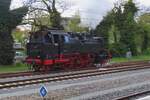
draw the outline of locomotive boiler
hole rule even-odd
[[[26,63],[32,66],[32,69],[35,71],[47,71],[55,69],[73,69],[90,66],[95,66],[93,65],[98,64],[102,65],[108,62],[111,57],[110,53],[104,48],[104,42],[102,37],[96,37],[91,35],[85,34],[73,33],[65,32],[61,30],[43,29],[45,30],[38,30],[40,31],[30,33],[30,38],[28,43],[27,44],[27,54]]]

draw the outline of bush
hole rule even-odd
[[[6,35],[6,33],[4,37],[0,36],[0,65],[9,65],[13,64],[13,61],[15,53],[13,47],[13,39],[10,34]]]
[[[109,49],[112,54],[113,57],[124,57],[128,49],[125,47],[126,46],[120,43],[116,43],[111,45],[110,45]]]
[[[149,48],[142,53],[145,55],[150,55],[150,48]]]

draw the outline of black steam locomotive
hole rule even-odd
[[[71,69],[83,67],[91,66],[95,64],[102,64],[100,65],[107,63],[108,61],[111,57],[110,53],[106,50],[104,48],[104,43],[103,38],[99,37],[91,36],[93,35],[74,33],[67,33],[61,30],[55,30],[46,29],[31,33],[30,34],[30,39],[28,44],[27,42],[27,53],[28,57],[26,58],[26,62],[33,67],[31,68],[34,69],[36,71],[46,71],[51,70],[57,68],[67,69]]]

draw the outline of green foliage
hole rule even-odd
[[[1,14],[0,19],[0,64],[5,65],[12,64],[13,62],[14,55],[13,44],[13,39],[11,33],[11,32],[22,20],[22,19],[27,12],[28,10],[28,8],[24,7],[19,8],[11,11],[9,9],[11,2],[11,0],[0,0],[0,16]]]
[[[141,30],[139,34],[141,35],[142,44],[141,49],[142,52],[144,52],[148,49],[150,42],[149,43],[150,35],[150,23],[149,25],[150,19],[150,14],[149,13],[145,13],[139,17],[138,20],[139,28],[140,26]]]
[[[61,24],[61,18],[60,14],[57,10],[53,10],[55,11],[51,12],[50,17],[51,27],[58,28],[63,28],[63,26]]]
[[[49,14],[43,14],[43,12],[37,12],[36,17],[34,19],[33,24],[31,21],[32,24],[31,31],[36,31],[40,29],[42,25],[43,26],[51,27],[50,16]],[[28,23],[28,22],[27,21],[27,23]]]
[[[16,29],[12,31],[12,35],[15,41],[15,42],[19,42],[20,43],[24,46],[26,45],[27,40],[29,36],[29,31],[25,30],[27,31],[21,31],[20,29]]]
[[[40,29],[44,26],[45,28],[45,26],[49,28],[59,28],[63,29],[63,26],[61,25],[62,17],[61,19],[61,14],[56,7],[56,5],[59,9],[60,10],[63,5],[64,1],[56,0],[34,0],[32,3],[32,0],[31,1],[29,0],[29,3],[31,3],[30,7],[30,11],[31,15],[33,15],[34,18],[33,19],[31,18],[30,20],[30,18],[25,22],[28,23],[31,25],[32,25],[32,31],[36,31]],[[35,8],[35,5],[42,5],[40,6],[36,6]]]
[[[149,39],[148,34],[145,30],[143,36],[142,51],[144,51],[148,49],[148,43]]]
[[[24,32],[23,32],[19,30],[14,30],[12,33],[13,37],[16,42],[20,42],[21,43],[23,41],[24,37]]]
[[[118,43],[120,39],[120,33],[115,25],[112,25],[109,30],[109,45],[113,44],[114,43]]]
[[[137,13],[138,9],[135,4],[132,0],[130,0],[126,2],[122,5],[121,3],[120,5],[116,6],[109,12],[107,14],[96,28],[95,31],[98,35],[104,37],[106,45],[106,47],[109,47],[110,49],[114,48],[118,51],[120,55],[125,55],[126,52],[130,49],[135,56],[137,53],[136,36],[139,30],[137,26],[138,26],[137,22],[135,20],[135,14]],[[115,52],[117,51],[112,50]]]
[[[134,19],[135,15],[137,12],[137,8],[133,2],[131,1],[133,0],[129,0],[124,6],[124,10],[123,15],[125,15],[121,17],[124,17],[123,25],[121,31],[120,29],[121,37],[120,42],[125,45],[126,45],[126,48],[129,48],[135,56],[137,54],[137,50],[135,40],[134,40],[136,35],[137,29],[137,24]]]
[[[46,6],[48,13],[49,13],[50,23],[51,24],[50,27],[55,28],[59,28],[63,29],[63,26],[61,24],[61,19],[62,21],[61,15],[56,8],[56,0],[50,0],[52,1],[46,0],[42,0],[42,1]],[[48,1],[48,2],[47,3],[47,1]],[[49,4],[50,3],[52,4]]]
[[[98,25],[95,30],[95,33],[99,36],[103,37],[104,39],[105,45],[107,49],[109,45],[109,29],[110,29],[113,22],[112,17],[113,19],[113,15],[112,11],[108,13]]]
[[[68,31],[79,32],[80,30],[79,24],[81,23],[80,18],[80,16],[79,15],[75,15],[73,18],[73,19],[70,20],[68,24],[68,28],[67,26],[68,30]]]
[[[74,32],[88,32],[89,30],[89,28],[87,27],[81,26],[81,20],[80,15],[81,14],[77,13],[70,19],[72,20],[69,20],[68,25],[66,28],[67,31]]]
[[[58,28],[63,28],[63,26],[61,24],[61,16],[59,12],[57,11],[56,6],[56,1],[54,0],[52,0],[52,6],[50,14],[50,17],[51,27]]]
[[[110,52],[112,53],[113,57],[125,57],[126,52],[127,50],[126,46],[120,43],[114,43],[110,45],[109,48]],[[125,48],[126,48],[126,49],[125,50]]]
[[[150,48],[148,48],[141,54],[146,55],[150,55]]]
[[[0,64],[7,65],[8,64],[12,64],[13,62],[14,53],[13,46],[13,39],[11,35],[7,33],[5,35],[1,35],[0,33]]]

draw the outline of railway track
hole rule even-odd
[[[107,74],[120,72],[127,71],[136,70],[150,68],[150,64],[147,62],[143,62],[139,64],[131,64],[130,66],[124,65],[124,67],[116,67],[108,68],[104,70],[105,69],[95,69],[83,71],[81,71],[70,73],[66,73],[61,75],[49,76],[37,78],[27,79],[18,80],[14,81],[2,82],[0,82],[0,89],[10,88],[14,87],[23,86],[29,85],[42,83],[49,82],[64,81],[62,80],[76,79],[85,77],[89,77],[94,76]]]
[[[46,72],[42,72],[38,73],[40,72],[26,71],[28,72],[23,72],[9,73],[4,73],[0,74],[0,79],[3,78],[9,78],[14,77],[27,76],[42,75],[52,73],[57,73],[55,72],[48,72],[50,73]],[[128,62],[116,63],[102,67],[104,68],[108,68],[121,67],[122,66],[123,67],[135,65],[149,63],[149,61],[145,60],[147,61],[136,61]],[[97,69],[93,67],[92,67],[88,68],[88,69],[92,70],[93,69]],[[79,71],[79,68],[78,70],[73,70],[69,72]],[[62,73],[67,71],[61,71],[58,73]],[[84,70],[82,71],[87,70],[87,67],[86,69],[81,69]]]
[[[34,75],[35,74],[31,71],[26,71],[28,72],[21,72],[9,73],[4,73],[0,74],[0,78],[8,78],[13,77],[26,76]]]
[[[133,99],[140,96],[150,93],[150,91],[146,91],[142,92],[135,93],[125,96],[124,96],[116,99],[119,100],[130,100],[132,98]],[[148,100],[148,99],[147,98],[147,100]]]

